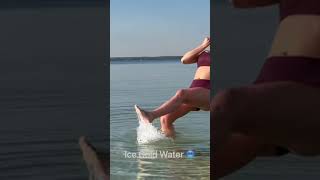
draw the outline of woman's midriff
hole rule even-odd
[[[320,16],[316,15],[293,15],[289,16],[280,22],[280,24],[275,36],[271,50],[268,57],[275,56],[303,56],[317,58],[320,60]]]
[[[199,67],[198,67],[195,73],[194,79],[203,79],[210,80],[210,66],[201,66]]]

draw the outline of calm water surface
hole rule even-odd
[[[76,179],[81,180],[88,180],[88,174],[78,143],[78,138],[85,134],[95,146],[101,151],[106,152],[105,139],[105,125],[102,126],[100,121],[92,112],[96,112],[97,107],[85,96],[83,96],[75,91],[66,92],[60,91],[33,91],[26,89],[17,91],[12,89],[5,91],[2,87],[0,98],[0,112],[3,123],[0,127],[0,180],[18,180],[22,179],[31,180],[55,180],[59,179],[68,180]]]
[[[111,62],[111,121],[110,127],[111,153],[111,179],[209,179],[210,145],[209,112],[200,111],[191,113],[177,120],[175,124],[177,133],[177,139],[170,141],[165,141],[157,143],[144,145],[138,145],[136,141],[136,130],[138,123],[133,105],[138,104],[142,107],[149,109],[155,108],[173,95],[178,89],[188,87],[192,80],[195,69],[195,65],[181,65],[178,59],[171,61],[138,61],[121,63],[115,62]],[[170,159],[158,157],[154,159],[132,158],[126,158],[125,152],[140,153],[151,153],[156,151],[183,152],[189,150],[195,150],[196,154],[195,158],[188,158],[185,156],[179,159]],[[159,121],[156,120],[155,126],[159,127]]]

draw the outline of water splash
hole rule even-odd
[[[139,125],[137,128],[137,143],[140,144],[147,144],[157,142],[161,140],[167,140],[171,139],[167,137],[162,132],[150,123],[146,123],[141,121],[139,121]]]

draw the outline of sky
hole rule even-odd
[[[128,57],[151,56],[181,56],[187,51],[197,46],[202,42],[204,38],[210,35],[210,0],[110,0],[110,53],[111,57]]]

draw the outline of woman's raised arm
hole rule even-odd
[[[230,1],[233,5],[234,7],[239,8],[252,8],[271,5],[278,3],[279,3],[280,0],[230,0]]]
[[[197,47],[196,48],[192,50],[187,52],[181,59],[181,62],[184,64],[191,64],[197,62],[197,59],[202,52],[209,46],[210,46],[211,41],[209,37],[206,37],[202,43],[202,44]]]

